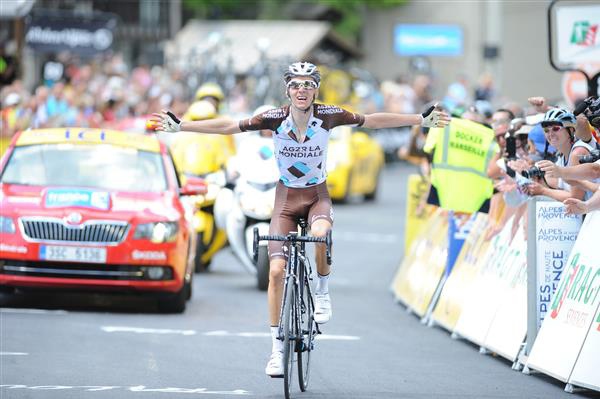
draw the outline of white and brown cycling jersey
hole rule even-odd
[[[280,181],[288,187],[301,188],[313,186],[325,181],[327,176],[326,168],[327,148],[331,129],[340,125],[348,125],[361,126],[364,122],[364,115],[352,113],[336,106],[320,104],[314,104],[314,110],[308,121],[305,137],[301,144],[298,140],[297,129],[292,118],[289,105],[267,111],[251,118],[239,121],[239,127],[241,131],[268,129],[273,131],[275,155],[280,173]]]

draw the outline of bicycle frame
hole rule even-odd
[[[310,237],[306,235],[307,222],[300,218],[300,236],[296,230],[285,236],[270,235],[259,236],[257,227],[254,231],[254,254],[256,259],[258,252],[258,241],[266,240],[284,241],[288,246],[288,258],[286,264],[283,294],[279,318],[278,333],[278,339],[284,341],[284,390],[286,398],[289,398],[293,370],[294,356],[296,356],[299,382],[301,391],[305,391],[308,385],[310,354],[313,348],[314,337],[320,333],[318,324],[314,322],[314,300],[309,281],[312,280],[312,267],[305,254],[306,242],[318,242],[326,244],[326,256],[328,264],[331,264],[331,230],[326,237]],[[302,364],[305,359],[306,365]]]

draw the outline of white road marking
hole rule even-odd
[[[0,308],[0,313],[6,313],[29,314],[52,314],[61,315],[66,314],[69,312],[62,310],[51,310],[37,309],[5,308]]]
[[[217,331],[212,331],[203,333],[203,335],[208,336],[227,336],[229,333],[227,331],[223,330],[215,330]]]
[[[20,352],[0,352],[0,356],[25,356],[29,355],[28,353]]]
[[[122,326],[102,326],[102,330],[109,333],[118,332],[145,334],[176,334],[189,336],[197,334],[210,337],[232,337],[255,338],[270,338],[271,334],[268,332],[241,332],[237,333],[224,330],[219,330],[203,332],[198,332],[194,330],[157,329],[149,328],[130,327]],[[351,341],[360,340],[360,337],[356,336],[344,335],[321,334],[317,336],[317,340],[330,340]]]
[[[383,234],[364,232],[338,231],[334,230],[333,237],[334,243],[337,239],[345,241],[358,241],[372,243],[389,244],[398,242],[400,239],[400,235],[394,234]]]
[[[117,386],[68,386],[58,385],[36,386],[30,386],[19,384],[1,384],[0,388],[10,389],[47,390],[81,390],[90,391],[123,390],[134,392],[143,392],[148,393],[152,392],[173,393],[187,393],[202,394],[225,395],[251,395],[251,392],[241,389],[226,391],[209,390],[208,388],[179,388],[175,387],[159,388],[148,388],[144,385],[127,387]]]
[[[143,334],[176,334],[188,336],[199,334],[204,336],[215,337],[232,337],[255,338],[270,338],[271,334],[267,332],[243,332],[235,333],[224,330],[206,331],[208,332],[199,333],[194,330],[159,329],[121,326],[104,326],[100,328],[106,332],[112,333],[115,332],[119,332]],[[322,340],[334,340],[349,341],[360,340],[359,336],[340,335],[322,334],[317,336],[317,339]]]
[[[100,328],[104,331],[109,333],[118,332],[129,332],[141,334],[168,334],[191,335],[195,335],[197,331],[191,330],[162,329],[147,328],[133,327],[109,326],[104,326]]]
[[[321,335],[317,335],[316,339],[319,340],[334,340],[351,341],[360,340],[360,337],[356,336],[337,335],[319,334]]]

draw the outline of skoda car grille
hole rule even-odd
[[[68,225],[62,219],[32,218],[21,218],[20,220],[23,233],[28,240],[38,242],[72,242],[89,243],[118,244],[125,239],[129,227],[127,222],[115,221],[106,221],[92,220],[76,226]]]

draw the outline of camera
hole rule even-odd
[[[600,151],[599,149],[595,149],[591,151],[589,155],[582,156],[579,160],[580,165],[581,164],[588,163],[593,163],[599,160],[600,160]]]
[[[527,170],[525,170],[521,173],[523,177],[528,178],[535,178],[533,177],[543,178],[545,174],[545,172],[540,169],[536,166],[533,167]]]
[[[525,120],[521,118],[516,118],[510,121],[509,127],[505,135],[506,145],[506,149],[505,160],[508,161],[517,159],[517,155],[516,152],[517,148],[516,141],[516,137],[515,133],[522,127],[525,122]],[[513,170],[507,165],[507,174],[511,177],[515,178],[515,171]]]
[[[579,104],[573,112],[575,116],[576,116],[582,113],[586,116],[590,124],[596,129],[600,129],[600,98],[596,97],[588,97]]]

